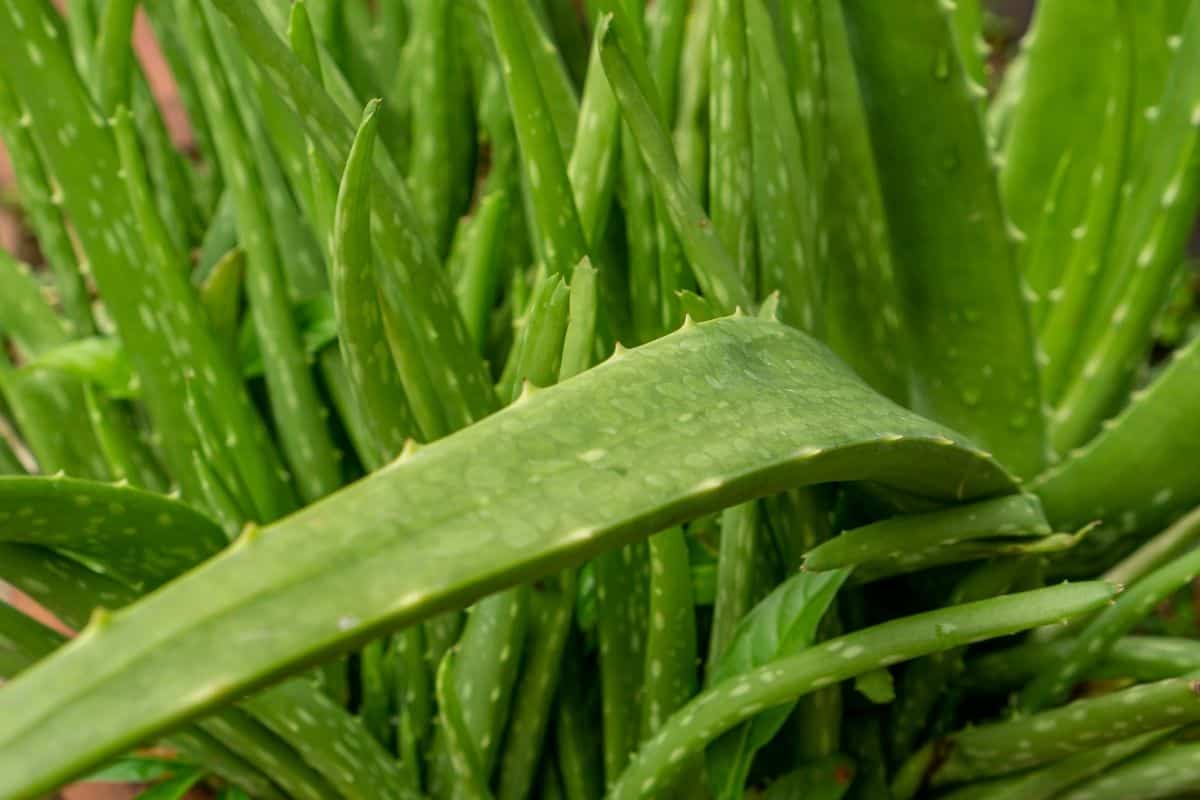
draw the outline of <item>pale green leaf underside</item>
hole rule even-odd
[[[407,457],[334,495],[244,539],[226,552],[94,627],[0,692],[0,797],[23,797],[47,790],[120,750],[280,675],[417,620],[708,512],[787,488],[829,481],[868,480],[943,500],[979,498],[1013,491],[1013,481],[989,456],[946,428],[918,417],[875,394],[818,343],[780,324],[751,318],[728,318],[690,327],[618,357]]]

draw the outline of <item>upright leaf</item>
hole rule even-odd
[[[1032,335],[1006,219],[993,174],[981,116],[982,89],[964,74],[944,11],[935,0],[921,0],[901,14],[889,0],[867,0],[843,5],[861,81],[900,280],[906,303],[907,338],[914,354],[912,407],[966,432],[994,451],[1017,475],[1036,474],[1044,459],[1044,437]],[[912,114],[912,97],[924,98],[926,114]]]

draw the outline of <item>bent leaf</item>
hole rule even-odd
[[[993,460],[960,437],[879,397],[815,341],[778,323],[743,317],[690,326],[539,393],[411,455],[284,520],[248,534],[217,558],[97,625],[0,692],[0,796],[42,792],[121,750],[285,673],[498,589],[549,574],[599,552],[731,505],[796,486],[833,481],[867,480],[941,500],[979,498],[1013,491],[1013,481]],[[123,687],[138,685],[137,714],[115,712],[131,701]],[[253,647],[211,648],[212,641],[253,642]],[[412,565],[399,579],[394,564]]]

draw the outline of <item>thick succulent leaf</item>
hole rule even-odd
[[[249,533],[220,556],[88,631],[0,694],[0,795],[41,791],[133,743],[280,674],[498,589],[558,570],[592,554],[736,503],[801,484],[864,479],[944,500],[977,498],[1012,491],[1013,481],[994,461],[950,431],[902,409],[873,393],[816,342],[777,323],[734,317],[691,327],[629,352],[423,449],[274,526]],[[211,648],[212,640],[254,641],[254,647]],[[415,565],[401,582],[389,564]],[[69,697],[46,686],[75,686]],[[136,696],[116,688],[138,684]],[[109,713],[116,702],[128,713]],[[678,436],[683,423],[694,436]]]
[[[203,320],[204,313],[179,264],[165,264],[142,243],[133,207],[119,171],[117,149],[107,122],[98,115],[53,21],[58,14],[50,3],[42,1],[0,7],[0,38],[24,44],[0,52],[0,72],[24,105],[35,137],[53,171],[49,177],[61,187],[63,206],[140,379],[148,409],[162,439],[165,458],[186,494],[200,496],[190,454],[197,449],[196,433],[188,417],[178,353],[187,351],[189,364],[208,398],[223,435],[229,434],[241,470],[268,518],[278,516],[289,503],[289,492],[280,477],[277,456],[225,353]],[[55,92],[46,92],[44,80],[53,83]]]
[[[1200,448],[1200,418],[1189,398],[1200,397],[1200,342],[1195,341],[1179,351],[1147,390],[1135,393],[1132,402],[1087,445],[1073,452],[1030,484],[1029,490],[1040,497],[1048,519],[1059,530],[1075,528],[1099,519],[1103,527],[1088,536],[1087,547],[1101,550],[1126,535],[1162,529],[1172,518],[1200,503],[1200,476],[1193,470],[1179,468],[1180,459]]]
[[[783,656],[795,654],[814,643],[818,625],[849,573],[848,569],[824,573],[798,573],[779,586],[744,617],[735,630],[730,645],[712,673],[709,684],[716,686]],[[717,740],[708,750],[707,761],[711,785],[719,798],[740,798],[755,752],[769,741],[785,722],[793,706],[787,704],[771,708]]]
[[[964,729],[948,736],[943,752],[948,754],[931,773],[932,784],[939,785],[1014,772],[1063,757],[1077,750],[1125,740],[1140,734],[1200,720],[1200,685],[1193,674],[1189,677],[1173,678],[1149,684],[1143,684],[1101,696],[1078,700],[1063,707],[989,724]],[[1129,708],[1136,706],[1137,714],[1130,714]]]
[[[228,541],[218,525],[188,506],[164,496],[130,487],[61,477],[0,477],[0,540],[58,548],[94,562],[130,583],[152,589],[220,550]]]
[[[1195,78],[1200,66],[1200,5],[1190,5],[1165,86],[1156,105],[1147,108],[1151,124],[1139,150],[1131,153],[1120,213],[1115,219],[1104,267],[1093,293],[1083,341],[1087,344],[1077,352],[1072,362],[1071,380],[1056,411],[1049,433],[1056,452],[1063,453],[1086,442],[1124,399],[1138,365],[1142,363],[1154,334],[1154,322],[1168,299],[1170,287],[1184,262],[1182,257],[1200,200],[1200,170],[1197,166],[1197,153],[1200,148],[1200,81]]]
[[[1004,212],[993,173],[980,110],[984,90],[963,73],[945,14],[939,2],[921,0],[900,14],[890,0],[873,0],[843,4],[864,98],[901,287],[906,299],[909,345],[913,354],[911,407],[961,430],[995,451],[1002,462],[1021,477],[1035,474],[1044,460],[1044,437],[1032,335]],[[912,97],[921,97],[926,113],[912,114]]]
[[[1200,743],[1184,741],[1163,743],[1144,754],[1126,761],[1059,796],[1063,800],[1122,800],[1136,796],[1147,800],[1186,796],[1200,790]]]
[[[654,797],[654,790],[681,769],[688,755],[696,752],[714,737],[766,708],[788,702],[822,687],[878,669],[881,663],[885,665],[1025,629],[1039,618],[1052,619],[1056,611],[1068,616],[1097,609],[1117,592],[1110,584],[1093,582],[1047,588],[903,617],[822,643],[795,655],[778,659],[743,676],[707,690],[673,716],[654,738],[646,741],[608,796],[614,800]]]
[[[820,571],[897,558],[915,551],[953,545],[960,542],[995,537],[1030,538],[1048,535],[1051,531],[1036,497],[1029,495],[1015,495],[959,507],[920,514],[902,515],[847,531],[809,551],[805,556],[805,569]]]
[[[826,65],[824,73],[825,111],[829,133],[826,142],[825,216],[822,233],[827,237],[831,267],[827,272],[826,342],[877,390],[901,403],[908,400],[907,352],[901,344],[902,308],[888,227],[858,79],[854,67],[840,1],[822,0],[820,10],[821,34]]]
[[[63,640],[62,635],[44,626],[6,603],[0,602],[0,682],[11,678],[58,647]]]

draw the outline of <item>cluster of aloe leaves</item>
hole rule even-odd
[[[1046,0],[1005,71],[990,62],[982,0],[75,0],[0,0],[0,125],[25,220],[41,248],[36,268],[0,251],[0,575],[63,623],[53,629],[0,602],[0,799],[36,798],[76,779],[150,782],[144,798],[178,798],[200,784],[221,798],[516,798],[1136,799],[1200,792],[1200,640],[1146,623],[1200,574],[1200,344],[1191,338],[1188,245],[1200,196],[1200,0]],[[175,148],[130,39],[137,13],[149,20],[185,104],[196,152]]]

